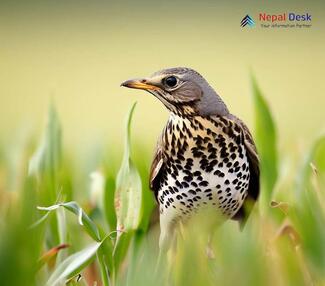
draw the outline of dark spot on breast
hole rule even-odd
[[[201,181],[199,184],[199,186],[207,186],[210,184],[206,181]]]
[[[190,185],[186,182],[184,181],[183,180],[182,185],[184,188],[188,188],[189,186]]]
[[[222,131],[227,134],[229,132],[229,128],[225,126],[225,127],[222,128]]]
[[[201,166],[201,168],[205,168],[208,163],[209,163],[207,159],[201,159],[199,162]]]
[[[227,157],[226,156],[223,160],[224,163],[228,163],[229,162],[229,158]]]
[[[177,180],[176,179],[175,183],[177,187],[182,188],[183,188],[182,184]]]
[[[196,182],[194,181],[192,181],[191,184],[192,186],[197,187],[198,186]]]
[[[237,147],[235,146],[230,146],[229,144],[230,152],[233,153],[236,151]],[[231,144],[232,144],[232,143],[231,142]]]
[[[193,195],[196,195],[196,192],[192,189],[191,188],[188,192]]]
[[[201,151],[195,151],[197,152],[192,152],[192,153],[195,158],[199,158],[203,155],[205,154]]]
[[[183,167],[186,168],[184,169],[191,170],[192,166],[187,164]]]
[[[217,157],[215,153],[211,153],[208,157],[208,159],[216,159]]]
[[[192,174],[195,176],[200,176],[201,174],[201,172],[200,171],[196,171]]]
[[[205,170],[205,171],[209,173],[213,171],[214,167],[210,165],[206,167]]]
[[[185,160],[184,156],[179,153],[178,153],[177,157],[178,155],[178,157],[181,161],[185,161]]]
[[[184,176],[183,180],[184,179],[186,182],[190,182],[194,179],[190,176]]]

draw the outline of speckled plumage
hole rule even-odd
[[[194,117],[171,114],[158,145],[158,157],[161,162],[157,162],[159,170],[156,176],[152,175],[151,187],[155,192],[159,204],[160,216],[160,221],[162,232],[168,234],[173,226],[178,220],[187,218],[201,209],[214,207],[227,217],[231,218],[237,214],[248,194],[250,178],[250,160],[247,154],[243,130],[240,122],[235,117],[229,118],[216,116],[200,117]],[[156,162],[152,168],[157,168]]]
[[[232,218],[246,220],[250,210],[243,206],[248,199],[253,202],[257,199],[259,192],[259,168],[258,157],[252,137],[245,124],[239,119],[230,113],[221,99],[201,75],[191,69],[183,68],[174,68],[157,72],[151,78],[140,80],[150,87],[150,92],[160,99],[171,112],[167,123],[158,142],[150,174],[150,187],[154,192],[159,204],[161,233],[160,242],[161,247],[167,240],[174,224],[181,220],[185,220],[201,209],[215,209],[216,214],[222,214],[226,218]],[[170,75],[178,77],[179,87],[171,89],[164,86],[164,80]],[[127,82],[125,86],[134,87]],[[147,89],[139,86],[135,88]]]

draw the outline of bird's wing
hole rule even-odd
[[[248,128],[243,121],[236,117],[232,115],[231,120],[240,127],[243,137],[244,145],[245,145],[248,158],[250,175],[250,178],[248,190],[248,195],[243,206],[241,208],[236,214],[233,218],[240,220],[240,224],[241,228],[244,226],[247,220],[254,205],[258,198],[260,190],[260,175],[259,158],[255,144],[252,136]]]
[[[164,155],[161,139],[159,139],[151,166],[149,180],[149,184],[151,189],[154,193],[157,200],[158,191],[160,187],[161,181],[163,175],[164,165],[164,160],[163,153]]]

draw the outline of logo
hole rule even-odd
[[[241,21],[239,25],[243,28],[245,27],[252,28],[254,27],[259,28],[288,28],[288,29],[295,28],[299,29],[300,28],[312,28],[312,14],[305,12],[306,13],[287,12],[283,11],[283,12],[272,14],[265,12],[260,12],[254,15],[254,18],[247,14]]]
[[[249,27],[253,27],[255,26],[255,22],[254,22],[253,18],[248,15],[246,15],[241,21],[241,27],[244,27],[248,25]]]

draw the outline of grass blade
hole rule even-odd
[[[29,162],[28,172],[30,176],[35,176],[38,182],[37,187],[39,194],[40,194],[38,198],[40,204],[53,204],[56,200],[58,196],[59,184],[59,174],[61,163],[61,125],[56,111],[52,103],[49,108],[47,124],[40,144]],[[51,245],[54,246],[60,244],[60,230],[62,227],[57,217],[50,217],[49,224],[51,231],[50,236]]]
[[[130,157],[130,129],[133,112],[136,104],[134,104],[130,110],[127,120],[123,162],[117,175],[115,197],[115,206],[117,218],[117,228],[118,232],[117,239],[113,254],[114,255],[115,267],[117,269],[127,252],[130,242],[135,230],[139,227],[142,215],[142,185],[139,173],[132,161]]]
[[[278,174],[277,167],[278,163],[277,142],[277,138],[276,127],[269,107],[265,99],[254,78],[252,78],[253,91],[253,95],[255,115],[255,138],[260,159],[261,167],[261,180],[263,191],[261,194],[261,201],[264,206],[269,205],[274,187],[277,179]]]
[[[313,143],[313,144],[309,151],[306,155],[301,166],[296,179],[296,192],[298,197],[300,197],[302,193],[305,188],[310,188],[310,179],[312,172],[310,165],[314,160],[317,167],[321,174],[325,172],[325,135],[324,135],[320,137]]]
[[[94,240],[99,241],[101,240],[100,234],[98,229],[96,225],[83,210],[76,202],[72,201],[72,202],[61,203],[47,207],[38,207],[39,211],[40,210],[51,212],[50,211],[56,210],[61,207],[65,208],[76,215],[78,219],[79,224],[83,226],[87,232]]]
[[[46,285],[53,286],[58,285],[68,279],[74,276],[87,266],[95,257],[96,253],[102,243],[93,243],[86,248],[78,252],[73,254],[63,261],[55,270],[50,277],[46,284]]]
[[[28,171],[30,175],[34,175],[44,184],[46,184],[46,188],[42,190],[44,191],[43,197],[45,197],[45,203],[50,203],[55,201],[57,197],[58,183],[58,172],[60,167],[61,157],[61,127],[59,119],[55,109],[53,105],[50,105],[48,117],[48,121],[41,143],[36,151],[30,160],[29,165],[29,169]]]
[[[133,112],[136,104],[134,104],[131,109],[128,116],[126,130],[126,136],[124,150],[124,155],[122,165],[118,173],[117,177],[115,197],[115,205],[117,217],[117,229],[121,231],[125,231],[134,230],[138,228],[141,218],[142,185],[140,176],[138,171],[132,161],[130,157],[130,128],[132,117]]]

